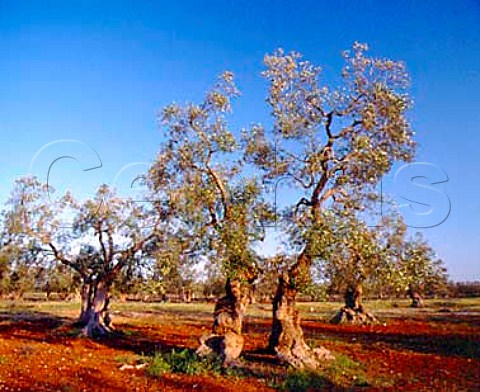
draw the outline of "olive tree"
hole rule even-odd
[[[110,288],[115,278],[125,266],[151,254],[161,240],[161,225],[165,217],[159,204],[149,204],[150,208],[126,198],[120,198],[106,185],[101,186],[92,198],[78,203],[69,192],[56,199],[52,199],[53,189],[32,177],[26,177],[17,181],[8,201],[5,216],[5,229],[12,243],[17,245],[25,255],[35,254],[44,259],[58,262],[72,269],[81,278],[81,312],[78,322],[83,328],[83,333],[89,336],[106,334],[113,329],[109,312]]]
[[[322,278],[329,284],[330,288],[344,293],[345,303],[343,308],[330,320],[335,323],[346,323],[358,324],[376,322],[376,318],[364,308],[362,301],[363,287],[365,283],[375,282],[381,275],[392,268],[390,259],[385,254],[379,230],[375,227],[369,227],[367,223],[361,220],[353,213],[347,213],[343,208],[339,211],[333,208],[322,212],[322,220],[317,229],[321,229],[321,236],[312,232],[316,256],[314,265],[321,273]]]
[[[361,209],[366,199],[373,194],[381,178],[390,171],[395,162],[412,160],[414,153],[413,133],[406,115],[411,103],[407,93],[408,77],[404,63],[370,56],[366,45],[355,43],[352,49],[343,53],[345,64],[340,75],[341,81],[339,88],[327,85],[320,68],[305,60],[298,54],[279,51],[265,57],[266,70],[264,74],[269,83],[268,102],[271,106],[274,124],[270,131],[258,126],[252,129],[247,151],[251,158],[265,174],[265,178],[271,181],[287,181],[300,195],[286,216],[304,234],[302,240],[295,243],[298,250],[296,261],[280,276],[273,308],[273,323],[269,346],[278,356],[294,366],[314,368],[329,355],[324,352],[316,353],[306,345],[300,325],[300,316],[295,307],[296,296],[309,279],[310,269],[318,253],[316,243],[322,236],[323,211],[333,205],[339,205],[348,210]]]
[[[7,202],[1,216],[1,236],[0,257],[4,267],[2,279],[4,287],[4,292],[12,294],[15,299],[20,299],[25,293],[34,289],[36,274],[42,267],[45,261],[41,253],[29,236],[25,235],[23,220],[27,219],[34,214],[38,214],[37,206],[32,212],[28,212],[24,205],[35,201],[35,195],[24,195],[23,190],[28,188],[31,185],[36,188],[36,184],[33,180],[27,179],[19,181],[16,185],[16,192],[14,191]]]
[[[231,109],[231,102],[238,94],[232,73],[225,72],[200,104],[189,103],[183,106],[176,104],[167,105],[161,112],[161,124],[165,133],[164,142],[151,169],[151,185],[155,192],[167,201],[170,209],[176,218],[176,225],[190,242],[189,253],[215,261],[226,277],[225,296],[218,300],[215,308],[212,334],[202,337],[199,353],[209,353],[213,347],[221,347],[220,352],[227,362],[235,359],[239,356],[243,346],[242,327],[245,309],[249,301],[251,286],[258,274],[256,255],[251,246],[253,241],[263,238],[263,230],[260,222],[268,216],[268,210],[260,197],[260,189],[255,178],[244,175],[240,138],[227,126],[226,115]]]
[[[390,279],[385,284],[393,287],[396,292],[405,293],[409,296],[412,301],[411,307],[424,307],[422,293],[425,292],[435,293],[446,288],[448,277],[447,272],[443,262],[428,243],[420,232],[409,235],[406,224],[400,216],[389,219],[388,225],[391,226],[390,235],[386,235],[386,250],[392,264]]]
[[[316,264],[322,273],[322,278],[328,282],[332,290],[345,291],[345,305],[331,321],[336,322],[360,323],[376,321],[375,317],[364,309],[362,302],[363,286],[372,287],[380,287],[391,292],[407,293],[412,299],[414,306],[422,306],[423,302],[420,293],[421,289],[430,291],[443,288],[446,283],[446,270],[442,262],[420,233],[409,235],[408,228],[400,214],[394,210],[390,211],[384,209],[382,215],[375,225],[368,226],[366,222],[360,220],[357,216],[341,211],[341,215],[331,210],[325,210],[321,238],[317,239],[316,245],[318,250]]]

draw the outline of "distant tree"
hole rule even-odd
[[[291,242],[298,255],[295,262],[281,275],[274,303],[274,312],[270,347],[282,359],[296,367],[316,368],[328,355],[325,351],[313,352],[304,341],[299,314],[295,307],[296,294],[309,282],[311,265],[319,253],[317,244],[322,236],[324,210],[332,205],[343,206],[347,211],[360,210],[368,201],[376,196],[376,186],[384,175],[389,172],[395,162],[412,160],[414,152],[413,132],[406,117],[411,102],[407,92],[408,76],[403,63],[369,56],[367,45],[355,43],[352,50],[344,52],[345,65],[342,71],[342,82],[339,88],[329,88],[321,77],[321,69],[304,60],[296,53],[286,54],[281,50],[265,57],[266,70],[264,74],[270,85],[268,99],[275,122],[271,133],[259,126],[253,128],[249,136],[247,151],[253,162],[265,172],[265,178],[276,182],[282,179],[301,194],[284,219],[296,225],[295,241]]]
[[[113,281],[125,266],[152,252],[161,239],[160,227],[163,217],[161,207],[157,204],[152,205],[153,211],[147,210],[143,203],[135,203],[131,200],[118,198],[106,184],[100,187],[94,197],[79,203],[68,193],[53,201],[50,200],[53,190],[32,177],[26,177],[17,181],[7,204],[5,227],[11,242],[21,249],[21,254],[27,257],[40,257],[61,263],[74,271],[81,277],[81,311],[79,322],[85,334],[89,336],[108,333],[112,328],[109,312],[110,290]]]
[[[9,293],[10,289],[9,275],[10,273],[10,260],[8,256],[4,253],[3,248],[0,252],[0,296],[4,296]]]
[[[193,286],[195,275],[194,267],[196,259],[186,251],[188,249],[189,243],[176,236],[171,238],[165,243],[163,248],[158,251],[155,255],[154,274],[155,280],[162,281],[165,294],[173,294],[182,298],[186,303],[191,301]]]
[[[72,269],[56,260],[48,264],[46,268],[41,268],[41,285],[39,289],[47,294],[47,299],[52,299],[51,294],[57,294],[61,300],[77,292],[80,286],[80,276]]]
[[[362,302],[364,284],[375,281],[385,268],[390,269],[389,262],[385,257],[380,239],[379,232],[375,227],[370,227],[354,214],[346,214],[343,208],[337,211],[331,209],[323,211],[320,229],[321,235],[313,234],[316,238],[316,259],[314,263],[321,272],[322,278],[328,283],[330,290],[344,293],[345,305],[331,321],[339,324],[345,322],[354,323],[377,322],[376,318],[371,313],[366,311]]]
[[[281,272],[292,260],[292,258],[284,254],[278,254],[273,256],[260,258],[259,260],[262,272],[260,279],[256,287],[256,294],[258,299],[262,302],[271,302],[273,298],[273,294],[278,283],[278,277]]]
[[[142,261],[135,263],[129,263],[122,269],[114,280],[112,285],[111,292],[112,297],[118,298],[122,301],[125,301],[128,295],[138,295],[142,293],[142,288],[146,278],[142,272]]]
[[[11,265],[11,258],[9,254],[9,244],[4,227],[4,212],[0,210],[0,296],[5,296],[9,291],[9,276]]]
[[[11,226],[10,216],[7,211],[3,211],[1,216],[2,220],[2,225],[0,253],[0,261],[2,294],[11,294],[16,299],[21,299],[25,293],[32,291],[35,287],[36,279],[43,260],[37,249],[33,246],[31,242],[17,242],[16,239],[9,230]]]
[[[222,273],[222,271],[219,265],[213,261],[205,261],[204,265],[203,272],[199,278],[199,283],[203,296],[208,300],[219,298],[224,292],[226,278]]]
[[[23,298],[24,295],[29,292],[32,292],[35,286],[35,274],[33,270],[24,265],[18,265],[15,269],[11,271],[9,278],[9,290],[14,296],[16,300]]]
[[[447,286],[448,292],[451,296],[460,298],[467,297],[480,297],[480,281],[462,282],[456,282],[450,281]]]
[[[448,279],[447,272],[442,260],[438,258],[431,246],[427,242],[419,232],[413,237],[406,241],[403,251],[400,255],[397,265],[399,280],[405,288],[407,293],[412,300],[412,307],[424,307],[423,296],[425,292],[430,294],[445,291]]]

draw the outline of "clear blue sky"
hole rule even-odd
[[[268,123],[268,110],[264,103],[266,86],[260,75],[263,55],[278,47],[301,52],[309,59],[324,66],[326,74],[334,75],[341,65],[340,52],[356,41],[367,42],[375,54],[405,61],[413,79],[412,92],[416,104],[411,116],[420,144],[418,159],[442,167],[450,180],[440,187],[451,199],[451,213],[444,223],[434,228],[422,230],[446,262],[452,278],[462,280],[480,279],[480,36],[480,3],[476,1],[310,1],[300,2],[251,1],[241,2],[217,1],[202,2],[130,1],[32,1],[0,0],[0,130],[2,137],[0,161],[0,202],[4,201],[15,177],[26,174],[36,153],[48,143],[62,139],[74,139],[86,144],[63,142],[48,146],[33,163],[32,172],[43,177],[51,156],[76,155],[81,162],[66,159],[52,169],[51,175],[61,186],[72,183],[88,194],[101,182],[112,183],[120,168],[135,162],[151,162],[161,140],[155,119],[158,109],[173,100],[180,102],[199,99],[216,75],[226,69],[234,71],[243,95],[235,107],[234,124],[239,127],[256,122]],[[140,165],[125,169],[118,178],[125,182]],[[84,173],[79,168],[98,166],[98,157],[87,145],[96,150],[104,166]]]

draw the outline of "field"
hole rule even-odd
[[[78,312],[79,304],[68,302],[0,302],[0,391],[141,391],[186,390],[224,391],[305,390],[430,390],[434,391],[475,390],[480,389],[480,299],[428,300],[425,309],[409,309],[407,301],[374,301],[365,303],[383,322],[379,326],[337,326],[326,323],[340,303],[300,303],[306,340],[312,346],[323,345],[335,354],[336,359],[315,374],[295,372],[276,362],[274,357],[263,351],[270,327],[270,305],[256,304],[249,308],[245,326],[246,344],[240,365],[235,368],[224,369],[215,362],[203,363],[192,354],[200,336],[210,329],[213,304],[172,304],[114,303],[112,307],[117,333],[107,339],[93,340],[80,337],[72,324]]]

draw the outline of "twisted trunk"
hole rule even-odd
[[[242,285],[239,280],[235,280],[227,279],[225,290],[226,294],[217,301],[214,312],[214,321],[211,334],[203,335],[200,339],[200,345],[196,353],[203,356],[215,353],[221,356],[225,364],[230,364],[234,363],[241,353],[244,345],[244,339],[242,332],[244,316],[246,308],[249,302],[249,297],[250,289],[249,285]]]
[[[355,285],[349,285],[346,291],[344,299],[345,299],[345,305],[330,321],[336,324],[364,324],[377,323],[378,321],[374,315],[365,309],[362,303],[362,297],[363,289],[362,282],[358,281]]]
[[[81,310],[79,318],[77,322],[80,325],[86,325],[88,322],[88,312],[90,308],[91,302],[92,290],[93,286],[86,277],[84,278],[82,284],[80,292],[81,302]]]
[[[109,304],[110,300],[109,293],[109,282],[105,281],[91,282],[85,279],[81,291],[81,311],[79,319],[77,323],[82,329],[82,333],[86,336],[92,337],[105,335],[113,331],[113,327],[109,313]]]
[[[192,300],[192,291],[189,289],[182,288],[182,301],[188,303],[190,303]]]
[[[408,294],[412,302],[410,306],[414,308],[420,308],[424,307],[424,303],[423,298],[419,292],[419,291],[414,289],[414,288],[411,284],[408,291]]]
[[[310,267],[310,261],[304,252],[300,256],[297,262],[291,269],[280,276],[275,296],[273,300],[273,310],[272,329],[269,341],[269,350],[275,353],[280,360],[287,363],[296,368],[301,369],[305,368],[314,370],[323,362],[333,358],[329,351],[323,348],[323,347],[312,349],[306,344],[301,326],[301,318],[299,312],[296,308],[296,298],[299,285]]]

